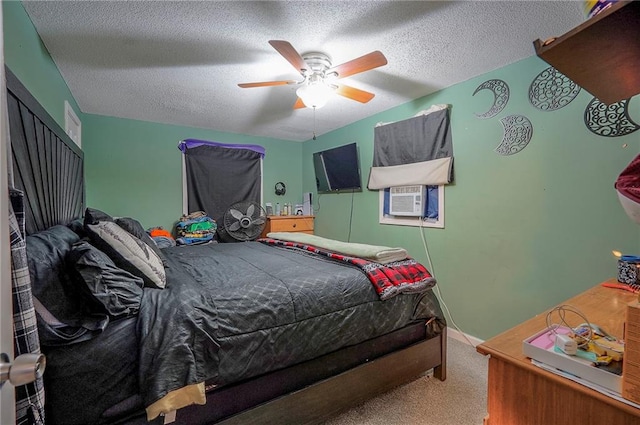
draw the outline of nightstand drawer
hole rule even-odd
[[[291,232],[306,231],[313,230],[313,218],[294,218],[292,217],[283,219],[271,220],[271,232]]]
[[[314,216],[267,216],[267,223],[261,236],[265,237],[268,232],[300,232],[310,234],[314,233]]]

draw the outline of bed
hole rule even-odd
[[[7,72],[15,185],[26,193],[27,248],[42,349],[48,360],[44,376],[47,423],[111,423],[124,424],[163,423],[203,424],[318,423],[345,409],[433,370],[437,379],[446,379],[446,326],[438,301],[430,289],[396,295],[382,301],[362,269],[299,248],[276,245],[260,241],[165,248],[159,254],[161,272],[165,279],[164,289],[149,275],[137,276],[103,260],[111,254],[95,240],[93,225],[115,222],[107,226],[124,227],[117,219],[97,210],[85,209],[82,154],[12,74]],[[99,269],[121,283],[114,297],[97,301],[93,292],[77,282],[86,282],[87,259],[100,263]],[[164,412],[155,418],[152,409],[173,396],[195,400],[202,391],[202,404],[189,404],[175,411]],[[66,326],[56,326],[48,314],[62,322]],[[140,225],[133,217],[128,222]]]

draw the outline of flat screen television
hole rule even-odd
[[[361,191],[361,181],[357,147],[356,143],[351,143],[346,145],[319,152],[313,153],[313,159],[316,181],[316,185],[318,193],[334,193],[342,191]]]

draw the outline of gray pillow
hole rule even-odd
[[[143,280],[136,276],[116,266],[114,262],[104,253],[85,241],[75,243],[69,255],[70,273],[74,280],[80,287],[80,291],[84,294],[94,307],[92,310],[106,313],[113,317],[126,317],[135,315],[138,311],[143,291]]]
[[[164,267],[161,260],[157,255],[148,245],[129,233],[114,222],[108,221],[100,221],[94,224],[85,222],[85,228],[93,244],[111,258],[117,266],[143,279],[145,285],[163,289],[166,285],[166,277]]]
[[[128,217],[115,218],[115,222],[121,227],[131,234],[147,244],[158,256],[162,261],[164,267],[168,267],[166,258],[160,249],[155,242],[144,229],[140,223],[136,220],[132,218]]]

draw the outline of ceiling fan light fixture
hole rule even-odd
[[[269,40],[269,44],[300,73],[302,81],[283,80],[279,81],[268,81],[237,84],[243,88],[279,86],[293,84],[301,85],[296,92],[298,97],[293,106],[294,110],[306,107],[316,109],[324,106],[333,94],[363,103],[369,102],[375,95],[372,93],[342,84],[337,84],[338,80],[376,68],[387,64],[387,58],[379,51],[374,51],[334,67],[330,57],[320,52],[311,52],[300,55],[296,49],[288,42],[284,40]]]
[[[296,94],[302,101],[306,107],[319,109],[325,105],[333,93],[333,90],[328,86],[322,82],[317,82],[304,85],[296,90]]]

